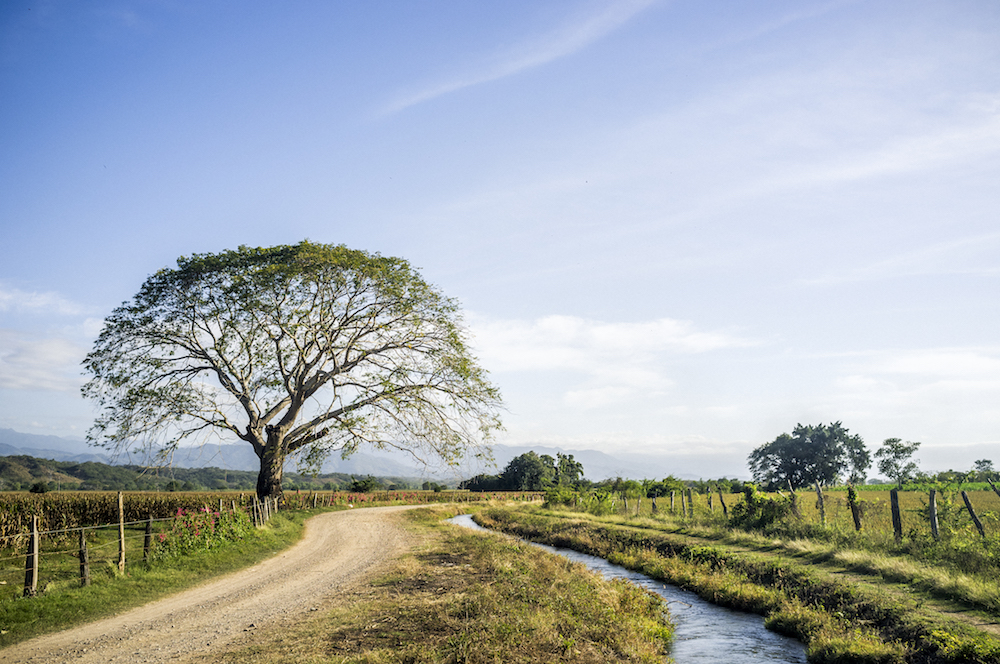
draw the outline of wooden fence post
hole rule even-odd
[[[798,503],[798,498],[794,488],[792,485],[790,480],[787,480],[791,498],[791,507],[793,516],[798,520],[802,519],[801,518],[801,514]]]
[[[937,541],[940,539],[936,498],[936,489],[932,488],[929,491],[929,512],[930,524],[933,538]]]
[[[25,577],[23,593],[23,597],[33,597],[37,595],[38,568],[39,566],[39,516],[31,516],[32,529],[29,537],[27,554],[25,568]]]
[[[961,493],[962,498],[971,517],[982,538],[986,537],[983,525],[979,518],[975,512],[967,492],[963,490]]]
[[[147,561],[151,552],[152,546],[152,529],[153,519],[151,513],[147,520],[146,524],[143,549],[143,562]]]
[[[817,504],[820,513],[821,525],[825,526],[826,522],[825,507],[824,498],[821,487],[818,481],[814,483],[818,501]]]
[[[995,493],[999,496],[1000,496],[1000,490],[993,481],[992,479],[988,478],[986,478],[989,484]]]
[[[81,587],[89,586],[91,581],[90,576],[89,556],[86,539],[85,528],[79,529],[79,549],[80,573],[80,581]]]
[[[894,540],[896,544],[900,544],[902,537],[902,527],[898,496],[898,489],[895,488],[890,491],[890,498],[892,518],[894,533]]]
[[[721,489],[718,490],[720,503],[725,517],[728,518],[728,509],[724,499],[724,496]]]
[[[670,493],[670,510],[671,514],[675,514],[675,492],[673,489]]]
[[[710,512],[714,513],[713,495],[710,489],[708,495],[707,501],[708,499],[708,507]]]
[[[851,511],[854,524],[856,531],[860,532],[862,528],[860,506],[858,505],[856,489],[852,486],[848,486],[848,500]]]
[[[125,543],[124,520],[123,492],[118,492],[119,529],[119,551],[118,566],[119,572],[124,572],[125,566]]]
[[[658,510],[657,503],[657,497],[654,495],[651,499],[651,514],[656,514]]]
[[[688,487],[688,504],[689,518],[694,518],[694,512],[693,489]]]

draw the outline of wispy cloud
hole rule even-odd
[[[39,338],[15,331],[0,329],[0,388],[20,390],[37,390],[70,391],[78,389],[82,382],[80,363],[87,352],[82,346],[61,338]]]
[[[674,383],[664,365],[674,358],[724,349],[750,346],[756,343],[724,332],[701,331],[690,321],[664,319],[642,322],[604,322],[569,316],[554,315],[532,320],[499,320],[474,317],[472,324],[476,349],[484,366],[495,372],[565,372],[576,374],[577,378],[562,382],[566,405],[584,407],[623,401],[638,393],[657,394],[671,388]]]
[[[475,71],[467,72],[427,86],[415,92],[402,96],[383,109],[383,115],[389,115],[410,107],[465,88],[501,79],[551,62],[578,52],[621,26],[654,3],[656,0],[621,0],[601,7],[599,11],[582,17],[522,46],[506,50]]]
[[[57,293],[51,292],[27,292],[0,284],[0,312],[40,312],[71,316],[81,315],[91,312],[88,308],[68,300]]]
[[[985,276],[1000,275],[1000,268],[993,257],[1000,246],[1000,232],[959,238],[934,244],[886,258],[872,263],[844,271],[829,273],[818,278],[803,281],[809,285],[829,285],[925,275],[964,274]],[[986,251],[992,252],[989,258],[983,259],[979,256]]]

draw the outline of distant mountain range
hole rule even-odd
[[[322,473],[342,473],[359,476],[402,477],[454,482],[482,473],[495,474],[500,472],[510,460],[528,451],[555,457],[557,453],[570,454],[583,465],[585,477],[593,481],[617,477],[637,479],[659,479],[671,475],[682,479],[715,478],[734,475],[726,472],[726,462],[709,464],[707,474],[688,473],[669,456],[622,454],[616,456],[594,450],[571,450],[539,445],[512,446],[496,445],[493,449],[495,465],[491,467],[471,462],[455,467],[425,466],[406,453],[374,450],[356,453],[345,460],[334,454],[323,466]],[[104,449],[88,446],[85,440],[22,433],[9,429],[0,429],[0,456],[27,455],[40,458],[81,463],[89,461],[120,465],[143,464],[144,460],[124,455],[114,458]],[[244,443],[223,444],[211,443],[200,447],[180,448],[174,456],[172,466],[180,468],[215,467],[237,471],[259,471],[259,462],[251,447]],[[291,461],[287,469],[293,472],[295,464]]]

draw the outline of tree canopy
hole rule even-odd
[[[878,460],[878,468],[880,473],[896,482],[898,487],[902,489],[903,483],[914,477],[918,470],[917,464],[910,459],[920,446],[921,442],[903,442],[898,438],[889,438],[884,440],[883,445],[876,451],[875,455]]]
[[[788,485],[797,488],[815,483],[832,484],[842,478],[845,471],[849,471],[848,481],[852,483],[864,483],[866,470],[871,466],[871,458],[860,436],[851,434],[839,421],[826,425],[797,425],[791,435],[784,433],[771,442],[757,448],[748,456],[748,463],[755,481],[773,488]]]
[[[575,487],[583,481],[583,465],[575,460],[572,454],[556,453],[556,459],[546,454],[540,455],[533,451],[529,451],[512,459],[499,475],[480,474],[461,483],[459,487],[474,491],[539,491],[554,486]]]
[[[176,269],[163,269],[148,278],[134,298],[117,308],[108,318],[83,367],[90,377],[82,392],[101,408],[87,438],[93,443],[118,451],[135,447],[167,458],[187,438],[202,443],[211,433],[237,437],[251,445],[262,463],[256,492],[262,496],[280,495],[283,465],[293,453],[303,467],[317,469],[328,454],[336,450],[346,457],[362,445],[402,448],[424,462],[436,457],[453,464],[466,454],[489,454],[490,435],[500,428],[500,395],[468,349],[457,303],[423,280],[406,260],[305,241],[295,245],[233,250],[179,258]]]

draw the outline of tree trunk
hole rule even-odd
[[[283,446],[275,445],[272,441],[268,441],[260,456],[260,469],[257,482],[257,496],[262,501],[266,498],[282,498],[282,483],[284,459]]]

